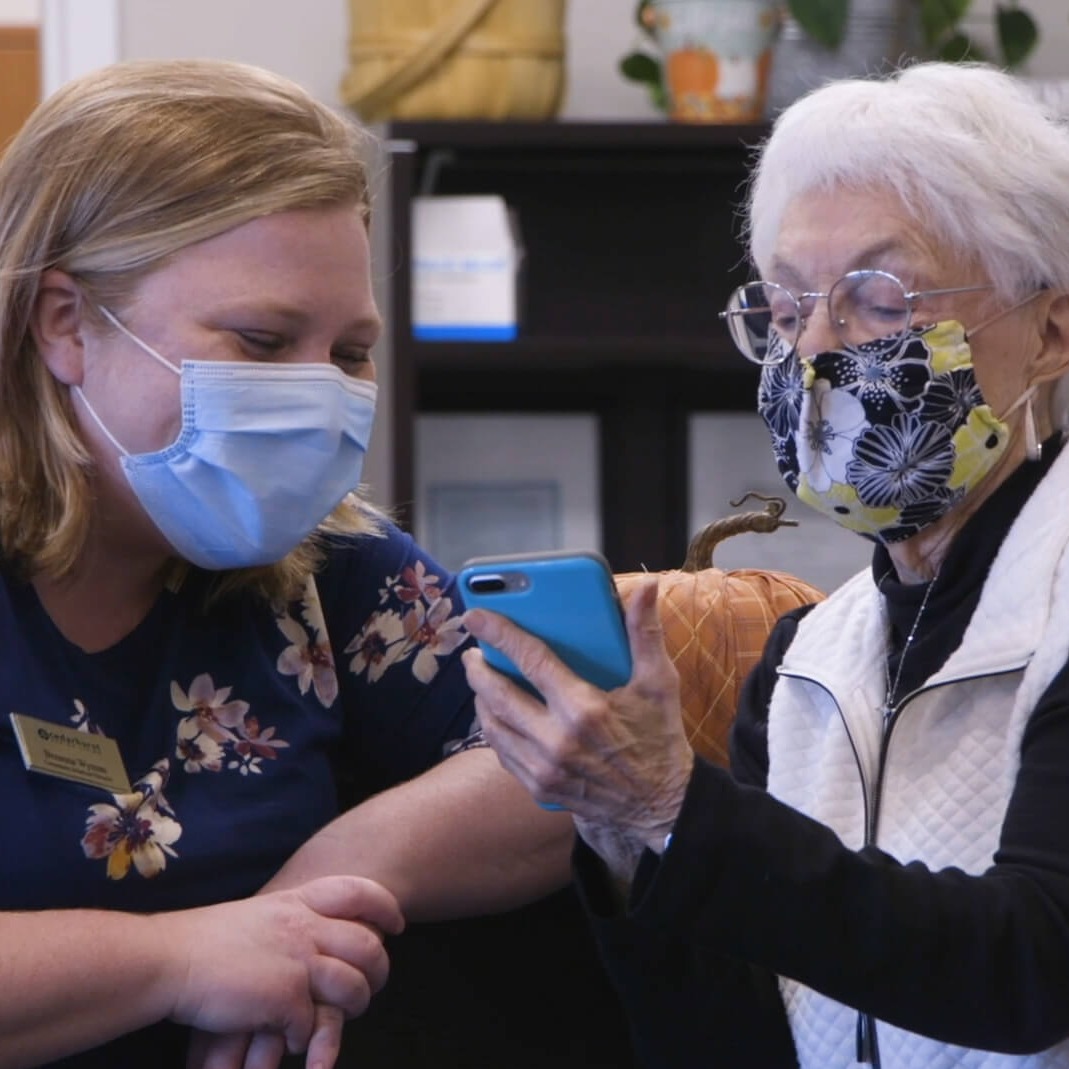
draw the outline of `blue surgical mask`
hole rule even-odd
[[[73,389],[97,424],[119,452],[124,473],[142,507],[181,557],[208,570],[243,567],[275,563],[300,544],[359,483],[371,431],[377,389],[375,383],[351,378],[330,364],[285,365],[245,362],[183,361],[179,370],[119,322],[108,310],[101,309],[105,317],[144,351],[181,378],[182,427],[174,443],[154,453],[130,454],[106,427],[78,386]]]

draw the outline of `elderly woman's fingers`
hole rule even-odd
[[[657,602],[659,579],[654,573],[636,583],[626,609],[626,622],[633,663],[632,682],[645,692],[666,692],[670,696],[678,692],[678,679],[668,654]]]
[[[667,653],[657,607],[657,577],[637,585],[628,604],[627,627],[635,669],[628,684],[607,693],[583,681],[558,660],[544,644],[497,614],[472,609],[464,620],[473,635],[503,652],[545,697],[544,703],[489,666],[478,650],[467,650],[463,659],[485,735],[501,762],[541,804],[556,804],[587,820],[613,825],[638,844],[661,842],[677,813],[693,767],[693,754],[685,738],[679,701],[679,677]]]
[[[478,639],[494,647],[510,659],[524,677],[549,701],[576,685],[578,679],[544,642],[525,631],[500,614],[480,609],[468,610],[463,619],[465,628]]]
[[[487,742],[495,752],[502,767],[515,776],[536,801],[545,805],[562,803],[559,798],[547,796],[544,783],[556,769],[551,739],[559,733],[553,717],[542,702],[486,663],[480,651],[473,648],[463,654],[462,659],[469,682],[475,692],[475,706],[480,725]]]

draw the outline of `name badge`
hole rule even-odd
[[[131,793],[131,788],[117,744],[114,740],[102,735],[82,732],[23,714],[11,712],[10,717],[25,767],[29,770],[100,788],[116,794]]]

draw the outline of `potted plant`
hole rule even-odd
[[[898,0],[897,15],[903,21],[913,23],[919,31],[919,40],[925,56],[952,61],[970,60],[989,60],[1011,69],[1019,66],[1033,51],[1038,40],[1038,28],[1032,16],[1015,2],[996,4],[994,26],[997,54],[991,56],[962,29],[961,23],[971,7],[972,0]],[[787,10],[809,37],[831,51],[839,48],[844,40],[850,16],[850,0],[787,0]]]
[[[919,58],[938,58],[951,61],[988,60],[1011,69],[1019,67],[1035,49],[1039,32],[1033,17],[1013,0],[996,5],[993,28],[996,52],[992,56],[961,27],[974,0],[890,0],[887,9],[893,16],[878,21],[898,23],[897,42],[887,42],[892,54],[881,55],[885,62],[903,54],[914,54]],[[855,0],[785,0],[782,12],[786,30],[783,45],[791,44],[790,37],[801,37],[808,53],[804,60],[810,67],[821,64],[821,57],[836,61],[829,73],[834,76],[850,72],[850,58],[841,54],[848,39]],[[642,45],[621,59],[620,71],[626,78],[646,85],[656,106],[667,111],[669,104],[659,38],[657,0],[638,0],[633,17],[643,38]],[[855,74],[872,68],[872,54],[860,57]],[[900,47],[903,41],[910,42],[907,50]],[[870,18],[865,12],[855,19]]]

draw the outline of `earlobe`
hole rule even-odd
[[[70,275],[57,269],[47,271],[42,277],[31,318],[30,329],[42,360],[56,379],[67,385],[80,385],[82,381],[84,348],[83,329],[85,324],[83,295],[79,286]]]
[[[1059,378],[1069,372],[1069,293],[1051,293],[1044,309],[1045,315],[1040,325],[1043,345],[1035,359],[1031,381],[1036,384],[1046,383]]]

